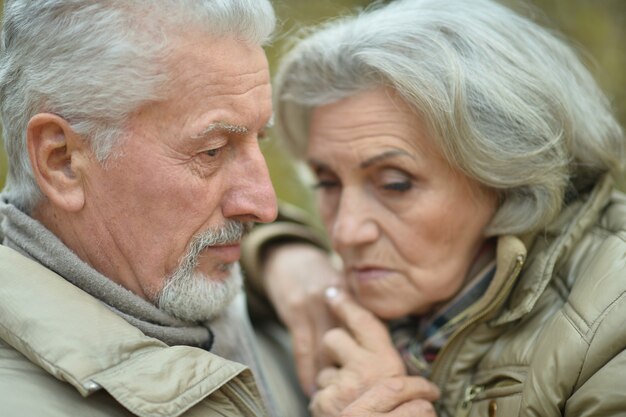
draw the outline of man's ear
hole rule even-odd
[[[85,198],[81,174],[81,167],[86,156],[87,146],[83,138],[74,131],[66,120],[57,115],[49,113],[39,113],[31,118],[27,127],[27,146],[30,159],[35,178],[42,192],[52,204],[66,211],[79,211],[84,206]]]

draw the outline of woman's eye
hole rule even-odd
[[[385,168],[378,172],[378,174],[375,178],[375,182],[382,190],[399,193],[409,191],[414,185],[414,177],[403,170],[396,168]]]
[[[386,190],[402,192],[407,191],[411,189],[413,185],[411,181],[407,180],[408,181],[393,182],[382,185],[384,186],[382,187]]]
[[[339,185],[339,182],[334,180],[320,180],[312,187],[315,189],[328,189],[336,187]]]

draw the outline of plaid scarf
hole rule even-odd
[[[485,243],[476,257],[468,274],[463,288],[453,299],[430,314],[421,316],[410,316],[389,322],[388,324],[393,342],[404,361],[408,374],[429,377],[432,365],[440,350],[452,334],[464,322],[461,313],[481,297],[485,292],[495,273],[496,266],[495,259],[495,240],[490,240]]]

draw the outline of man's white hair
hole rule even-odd
[[[194,30],[217,36],[232,36],[254,45],[263,45],[268,41],[275,27],[275,15],[269,0],[6,0],[4,12],[4,22],[0,47],[0,107],[5,145],[10,164],[4,195],[15,205],[29,213],[42,196],[33,175],[26,147],[26,130],[29,120],[38,113],[47,112],[58,114],[68,121],[74,130],[88,140],[99,160],[104,161],[111,153],[129,117],[143,104],[159,99],[168,80],[162,62],[171,46],[170,38]]]

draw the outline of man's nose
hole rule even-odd
[[[268,167],[257,143],[253,148],[240,157],[238,161],[234,161],[235,166],[230,177],[225,180],[232,183],[222,205],[223,214],[225,218],[235,219],[246,222],[257,222],[266,223],[275,220],[277,216],[277,201],[275,192],[271,182]]]

